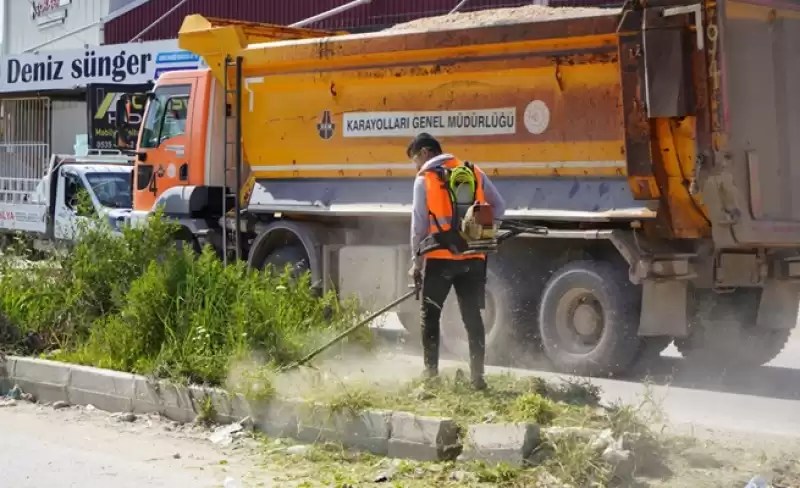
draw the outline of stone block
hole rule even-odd
[[[132,411],[136,413],[142,414],[163,413],[164,411],[159,393],[159,384],[143,376],[134,376],[133,381],[133,386]]]
[[[68,400],[70,404],[79,405],[92,405],[99,409],[111,412],[130,412],[133,408],[132,400],[134,396],[134,375],[127,373],[76,365],[72,367],[68,388]]]
[[[459,436],[459,430],[454,420],[445,418],[425,417],[403,412],[393,412],[391,419],[391,436],[388,443],[388,456],[395,458],[404,458],[422,461],[438,461],[455,459],[462,451]]]
[[[159,381],[157,384],[159,398],[162,409],[162,414],[174,421],[186,423],[194,421],[196,414],[194,409],[190,392],[188,387],[177,385],[164,381]]]
[[[13,388],[14,369],[16,364],[16,358],[11,356],[5,356],[4,359],[0,359],[0,395],[4,394]]]
[[[273,399],[268,401],[248,402],[251,410],[251,416],[256,427],[270,437],[279,438],[297,438],[298,432],[298,413],[303,406],[302,402],[295,400],[277,399]]]
[[[20,386],[24,392],[32,394],[37,401],[43,403],[50,403],[58,401],[68,402],[68,394],[67,389],[71,372],[71,365],[53,361],[29,358],[16,358],[12,382]]]
[[[209,399],[215,415],[211,420],[221,424],[230,423],[234,421],[231,417],[231,402],[229,398],[229,394],[225,391],[217,388],[211,388],[194,385],[188,387],[194,411],[198,414],[202,412],[207,398]]]
[[[466,460],[482,460],[492,462],[503,462],[516,465],[522,465],[524,461],[530,457],[539,442],[539,431],[538,426],[531,424],[518,424],[505,423],[501,424],[481,424],[471,425],[468,429],[462,458]]]
[[[298,430],[297,439],[303,442],[339,442],[345,446],[385,456],[388,452],[388,443],[391,431],[391,412],[385,411],[356,411],[345,409],[333,410],[323,405],[308,405],[301,407],[298,416]]]
[[[253,418],[252,410],[250,403],[244,395],[240,393],[230,393],[229,397],[231,408],[230,414],[233,421],[240,421],[248,417]]]

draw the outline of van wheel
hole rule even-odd
[[[577,261],[568,264],[556,271],[545,286],[540,302],[538,322],[542,346],[547,357],[559,372],[571,374],[594,376],[607,376],[623,373],[631,366],[639,353],[641,341],[637,335],[641,298],[639,288],[631,284],[624,269],[606,262],[586,261]]]

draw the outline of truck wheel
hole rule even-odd
[[[514,311],[517,307],[514,293],[512,288],[501,275],[490,267],[487,272],[485,307],[481,314],[483,319],[486,335],[486,350],[487,362],[494,363],[501,359],[508,360],[510,355],[510,341],[513,337],[514,317]],[[469,360],[469,347],[466,330],[461,315],[454,289],[451,289],[443,308],[440,324],[441,344],[446,350],[461,360]],[[419,324],[416,331],[420,330]]]
[[[694,299],[689,311],[690,331],[689,337],[675,341],[677,347],[685,359],[709,366],[722,367],[756,367],[766,364],[779,355],[791,335],[791,329],[768,329],[755,327],[761,293],[761,289],[739,289],[733,292],[721,294],[708,290],[695,290]]]
[[[421,313],[418,309],[413,312],[397,312],[398,320],[405,329],[407,333],[406,347],[408,347],[413,350],[421,350]]]
[[[619,374],[627,370],[639,353],[641,340],[637,335],[641,298],[638,288],[630,283],[624,269],[606,262],[576,261],[564,266],[554,273],[546,285],[540,301],[538,321],[542,346],[546,355],[559,372],[592,376],[605,376]]]
[[[405,329],[411,334],[419,334],[421,318],[421,314],[418,310],[414,312],[397,312],[398,319]]]
[[[175,245],[178,252],[183,252],[184,249],[188,248],[196,255],[200,254],[201,250],[199,244],[193,236],[180,236],[175,241]]]
[[[260,269],[264,270],[268,267],[272,268],[273,273],[280,274],[285,270],[286,266],[291,266],[291,279],[297,279],[310,270],[309,262],[304,249],[301,245],[294,244],[278,248],[272,251],[267,256],[262,264]]]

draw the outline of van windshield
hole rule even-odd
[[[126,172],[124,173],[87,173],[86,178],[90,186],[92,191],[96,196],[100,204],[106,207],[120,209],[132,208],[132,172]]]

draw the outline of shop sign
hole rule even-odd
[[[31,15],[40,29],[63,25],[67,17],[67,6],[71,5],[72,0],[30,0],[32,10]]]
[[[177,39],[147,42],[97,46],[85,49],[44,51],[2,57],[0,65],[0,93],[57,90],[69,90],[95,83],[138,84],[154,81],[164,72],[195,69],[204,65],[200,57],[178,48]]]
[[[151,84],[89,84],[87,88],[87,97],[89,140],[89,147],[95,149],[117,149],[121,138],[126,141],[135,139],[141,124],[147,97],[146,93],[153,88]],[[127,116],[117,113],[117,103],[121,97],[126,97],[129,102],[129,112]],[[126,120],[120,127],[119,120]],[[124,134],[119,134],[120,130]]]
[[[54,11],[72,4],[72,0],[31,0],[32,13],[32,17],[35,18],[48,14]]]

